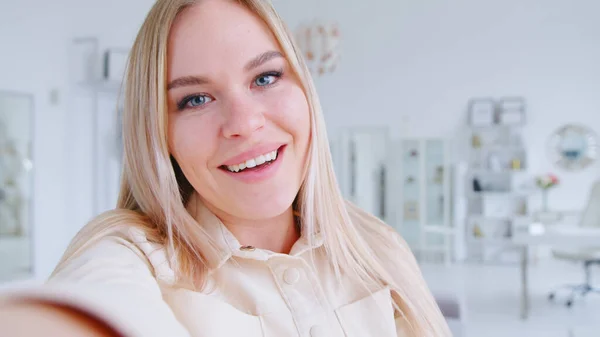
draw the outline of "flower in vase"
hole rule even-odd
[[[553,174],[545,174],[547,175],[542,175],[536,178],[536,183],[538,187],[544,190],[547,190],[558,185],[559,184],[559,180],[557,176]]]

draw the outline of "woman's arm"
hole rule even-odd
[[[16,302],[5,304],[0,307],[0,326],[2,327],[3,335],[18,337],[48,336],[49,337],[75,336],[86,337],[117,337],[120,335],[107,325],[82,312],[67,307],[49,303],[37,302]]]
[[[0,335],[5,336],[4,329],[8,326],[18,333],[10,333],[6,336],[100,336],[155,337],[189,337],[189,332],[177,319],[169,305],[164,301],[162,291],[157,279],[158,275],[148,257],[139,246],[144,244],[141,239],[133,240],[125,232],[104,237],[65,263],[44,286],[26,288],[0,293]],[[158,249],[150,249],[153,259],[160,255]],[[162,264],[162,260],[156,263]]]

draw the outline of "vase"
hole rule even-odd
[[[544,212],[548,212],[548,190],[546,189],[542,189],[542,211]]]

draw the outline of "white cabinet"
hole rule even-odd
[[[398,230],[414,252],[418,259],[424,261],[449,263],[452,259],[452,253],[455,232],[452,225],[451,188],[450,143],[444,139],[401,139],[393,142],[389,155],[388,163],[389,171],[390,224]]]
[[[345,130],[331,145],[336,174],[344,197],[394,227],[402,236],[420,261],[450,263],[453,259],[456,234],[452,219],[452,174],[451,169],[450,142],[443,138],[391,140],[385,128],[356,128]]]

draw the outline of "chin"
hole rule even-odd
[[[239,213],[238,217],[243,218],[256,220],[273,218],[282,214],[291,208],[296,195],[294,193],[289,195],[272,195],[267,198],[249,198],[250,200],[240,200],[238,205]]]

